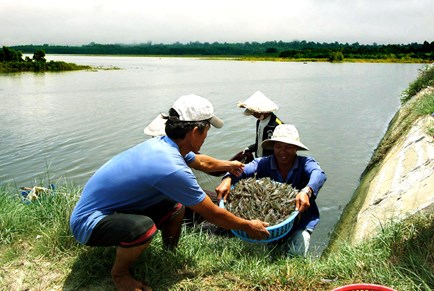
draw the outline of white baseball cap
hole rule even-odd
[[[224,123],[221,119],[214,115],[214,110],[213,106],[210,101],[209,101],[203,97],[194,94],[190,94],[179,97],[175,102],[172,107],[179,115],[179,121],[202,121],[209,120],[212,125],[217,128],[221,128]]]
[[[242,108],[246,108],[244,114],[249,115],[250,115],[254,112],[261,113],[266,113],[273,112],[278,110],[278,106],[271,100],[265,96],[262,92],[258,91],[257,91],[246,100],[238,103],[238,107]]]
[[[309,150],[300,140],[299,133],[295,126],[290,124],[279,124],[274,130],[272,137],[269,139],[264,140],[261,145],[262,145],[262,148],[267,149],[272,149],[275,141],[281,142],[297,146],[300,150]]]

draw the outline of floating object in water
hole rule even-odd
[[[46,194],[51,193],[53,192],[55,188],[54,184],[50,184],[48,188],[39,186],[29,187],[21,187],[20,190],[21,197],[23,201],[27,201],[28,202],[33,201],[39,198],[43,195]]]

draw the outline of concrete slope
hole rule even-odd
[[[413,214],[434,204],[434,138],[426,133],[427,125],[434,123],[434,118],[430,116],[426,116],[417,120],[408,133],[396,143],[381,163],[375,176],[369,185],[369,189],[364,202],[359,212],[354,226],[353,233],[352,243],[357,243],[378,233],[384,225],[393,221],[399,221]]]

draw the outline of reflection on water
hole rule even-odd
[[[127,148],[148,138],[143,133],[143,129],[160,112],[166,112],[178,96],[191,93],[202,95],[212,101],[218,114],[226,123],[222,129],[212,129],[201,151],[218,158],[227,159],[254,141],[254,118],[244,116],[236,104],[259,89],[281,107],[277,114],[284,122],[296,124],[303,142],[311,151],[300,153],[314,156],[328,175],[328,179],[318,198],[321,215],[321,221],[312,238],[312,247],[320,252],[328,240],[328,236],[357,185],[359,177],[399,105],[399,95],[417,75],[420,64],[365,64],[293,63],[218,61],[176,58],[57,56],[48,55],[46,59],[61,60],[86,65],[119,67],[123,70],[86,71],[58,73],[0,75],[1,130],[0,135],[0,181],[23,186],[31,185],[49,176],[53,180],[63,178],[82,186],[93,172],[112,156]],[[213,190],[219,184],[219,178],[198,174],[199,181],[205,189]]]

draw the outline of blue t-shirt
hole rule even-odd
[[[169,137],[165,136],[152,138],[121,153],[114,157],[97,170],[84,187],[82,194],[72,213],[70,220],[70,228],[75,238],[81,243],[85,244],[89,239],[93,229],[102,218],[115,212],[140,210],[149,207],[167,198],[181,203],[187,206],[195,205],[203,201],[206,195],[197,182],[196,178],[187,164],[195,159],[195,155],[191,152],[183,158],[178,147]]]

